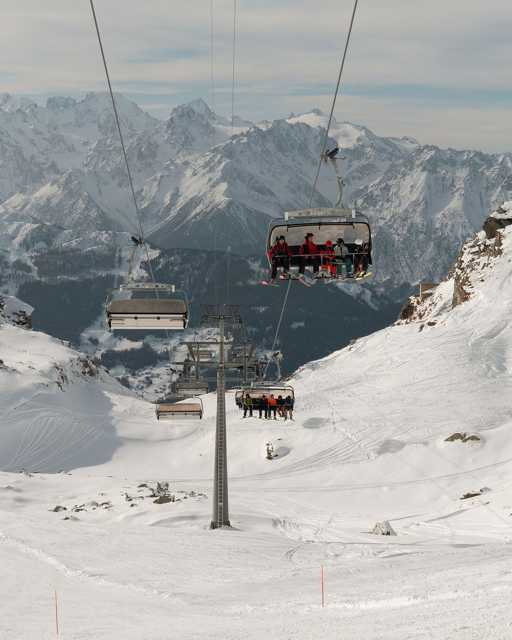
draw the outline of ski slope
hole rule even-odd
[[[471,299],[451,309],[454,280],[445,281],[412,317],[299,370],[292,381],[297,398],[294,422],[242,419],[229,393],[228,438],[232,530],[210,530],[216,395],[206,395],[203,421],[156,422],[153,406],[131,395],[102,371],[85,376],[80,354],[50,337],[4,324],[0,329],[1,384],[0,562],[2,566],[0,636],[4,640],[55,639],[54,590],[58,591],[61,638],[107,640],[312,638],[376,639],[502,639],[510,636],[512,487],[512,339],[511,316],[512,230],[503,232],[502,255],[469,260],[474,245],[465,250],[457,269],[466,269]],[[148,494],[157,481],[168,481],[175,501],[156,505]],[[397,536],[386,537],[369,534],[376,521],[389,520]],[[319,577],[322,564],[326,579],[326,607],[321,607]],[[279,456],[271,461],[265,459],[265,443],[271,440]],[[479,439],[446,442],[457,431]]]

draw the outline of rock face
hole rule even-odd
[[[485,234],[481,233],[473,240],[465,244],[461,252],[457,261],[454,273],[454,286],[452,304],[453,308],[471,298],[475,278],[485,278],[485,272],[489,270],[494,262],[502,253],[502,236],[497,230],[494,236],[490,241]]]
[[[381,522],[377,522],[373,528],[371,532],[372,534],[376,535],[393,536],[397,535],[393,528],[389,522],[390,521],[383,521]]]
[[[29,305],[12,296],[0,295],[0,319],[3,319],[10,323],[23,328],[28,329],[32,328],[32,317],[33,308]]]
[[[464,244],[454,266],[443,281],[438,285],[427,284],[420,288],[419,295],[410,296],[400,311],[398,323],[420,323],[420,331],[426,326],[435,326],[437,315],[448,308],[453,308],[467,301],[472,296],[476,282],[483,282],[491,271],[494,265],[503,253],[503,241],[508,228],[512,223],[512,202],[505,202],[485,220],[482,231],[478,232],[475,237]]]
[[[483,229],[488,240],[495,238],[498,231],[512,224],[512,200],[503,204],[484,221]]]

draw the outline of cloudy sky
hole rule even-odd
[[[382,135],[410,135],[425,143],[499,151],[512,151],[512,1],[503,0],[360,0],[344,81],[343,95],[338,104],[336,118],[364,124]],[[236,113],[252,120],[281,117],[318,107],[328,109],[354,0],[239,0]],[[115,90],[126,94],[155,115],[165,117],[173,105],[199,97],[211,101],[210,0],[95,0]],[[2,55],[0,59],[0,90],[42,97],[55,94],[79,96],[90,90],[104,90],[104,82],[88,0],[2,0]],[[213,0],[215,104],[219,112],[229,114],[231,107],[233,0]]]

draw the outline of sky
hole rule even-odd
[[[380,135],[413,136],[423,143],[500,152],[512,150],[512,72],[512,1],[502,0],[360,0],[335,117],[367,126]],[[164,118],[175,105],[201,97],[226,116],[231,110],[233,23],[233,0],[94,0],[115,90],[127,95],[152,114]],[[235,111],[241,116],[255,121],[278,118],[316,108],[329,109],[354,0],[238,0]],[[0,91],[42,98],[48,95],[81,95],[106,88],[88,0],[2,0],[2,54],[0,58]],[[211,45],[213,4],[213,57]]]

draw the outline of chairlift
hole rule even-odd
[[[155,411],[157,420],[173,420],[196,419],[202,419],[204,411],[203,408],[203,403],[199,397],[192,402],[165,403],[165,402],[157,404]]]
[[[337,169],[337,161],[342,159],[336,155],[340,151],[336,148],[324,154],[323,159],[334,166],[339,193],[335,207],[310,208],[285,212],[283,218],[274,220],[270,223],[267,238],[267,255],[270,267],[272,268],[271,248],[283,236],[291,254],[278,262],[282,278],[297,278],[307,270],[313,272],[315,278],[356,282],[371,274],[369,267],[372,263],[372,238],[370,224],[368,218],[356,209],[347,208],[343,203],[343,180]],[[301,246],[305,241],[307,234],[313,234],[312,240],[317,247],[317,252],[301,255]],[[335,250],[337,243],[341,248],[345,256],[335,255]]]
[[[189,379],[187,380],[177,380],[174,384],[175,393],[179,396],[186,398],[199,396],[207,394],[209,391],[208,383],[202,379]]]
[[[174,285],[162,283],[131,282],[123,285],[112,293],[108,301],[106,310],[109,329],[113,331],[148,330],[182,330],[187,327],[189,315],[188,303],[184,293],[176,290]]]
[[[291,397],[294,402],[295,399],[294,388],[290,385],[277,382],[273,383],[254,383],[251,385],[245,386],[235,392],[235,405],[241,409],[243,408],[243,399],[246,394],[250,395],[251,399],[258,400],[265,396],[273,395],[275,397],[281,396],[284,398]]]

